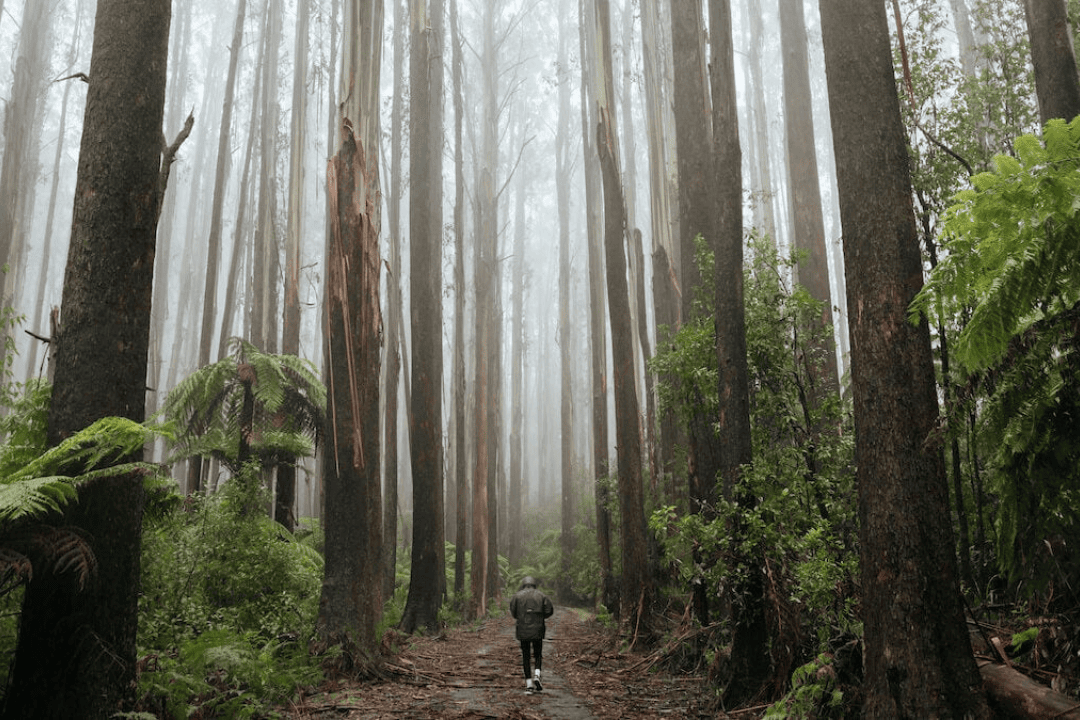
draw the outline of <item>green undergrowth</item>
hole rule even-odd
[[[317,548],[321,536],[317,529],[305,529],[294,536],[254,508],[265,507],[268,499],[253,468],[248,468],[211,497],[192,497],[173,510],[148,518],[144,530],[143,575],[138,643],[140,656],[139,707],[169,717],[263,717],[274,704],[285,702],[301,688],[319,683],[322,675],[307,646],[316,617],[323,563]]]

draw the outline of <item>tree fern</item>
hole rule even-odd
[[[172,460],[201,456],[212,456],[221,460],[235,472],[238,468],[241,442],[245,439],[251,446],[251,452],[265,467],[313,453],[325,411],[326,391],[311,363],[295,356],[264,353],[252,344],[238,338],[232,338],[230,355],[191,374],[169,392],[160,413],[177,431]],[[244,398],[249,391],[254,401],[254,415],[251,428],[241,427]]]
[[[997,560],[1009,575],[1036,587],[1063,573],[1067,582],[1080,578],[1080,564],[1046,552],[1058,541],[1080,543],[1080,519],[1075,488],[1080,478],[1080,451],[1074,441],[1080,411],[1080,122],[1080,118],[1070,122],[1051,120],[1040,139],[1028,134],[1015,140],[1016,157],[997,156],[993,171],[974,176],[971,189],[959,193],[945,220],[943,246],[947,253],[911,306],[912,319],[924,313],[941,326],[955,329],[951,343],[963,371],[953,380],[964,386],[965,404],[949,411],[978,414],[976,447],[987,461],[991,486],[997,498]]]
[[[1045,317],[1064,311],[1080,298],[1080,172],[1080,118],[1068,123],[1054,119],[1047,125],[1042,141],[1028,134],[1015,141],[1017,157],[997,156],[994,171],[972,177],[973,188],[960,192],[945,218],[943,247],[947,253],[911,306],[913,319],[925,312],[934,322],[949,325],[969,311],[970,317],[953,344],[959,360],[969,372],[984,369],[1001,360],[1011,339]]]

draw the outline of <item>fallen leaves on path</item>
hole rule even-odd
[[[392,718],[481,720],[489,717],[510,720],[648,720],[717,717],[717,712],[707,710],[711,693],[703,676],[668,673],[649,659],[647,654],[621,652],[616,635],[584,613],[560,607],[551,622],[555,628],[544,645],[545,692],[525,695],[518,645],[513,636],[513,622],[508,616],[490,617],[471,626],[454,628],[436,637],[397,635],[389,639],[399,647],[385,662],[386,680],[358,683],[329,682],[292,709],[288,716],[297,720],[379,720]]]

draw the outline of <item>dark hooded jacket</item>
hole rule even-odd
[[[545,619],[553,614],[554,610],[552,603],[545,595],[536,588],[536,581],[530,577],[526,577],[522,582],[520,590],[510,600],[510,613],[516,620],[516,637],[518,641],[539,640],[544,638],[546,632]]]

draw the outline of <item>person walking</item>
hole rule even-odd
[[[527,576],[522,580],[520,588],[510,601],[510,614],[516,619],[516,636],[521,648],[523,669],[526,680],[526,693],[531,695],[542,690],[541,680],[542,648],[546,630],[545,620],[553,614],[554,608],[549,598],[537,588],[537,582],[532,576]],[[531,658],[534,658],[535,669],[531,671]]]

